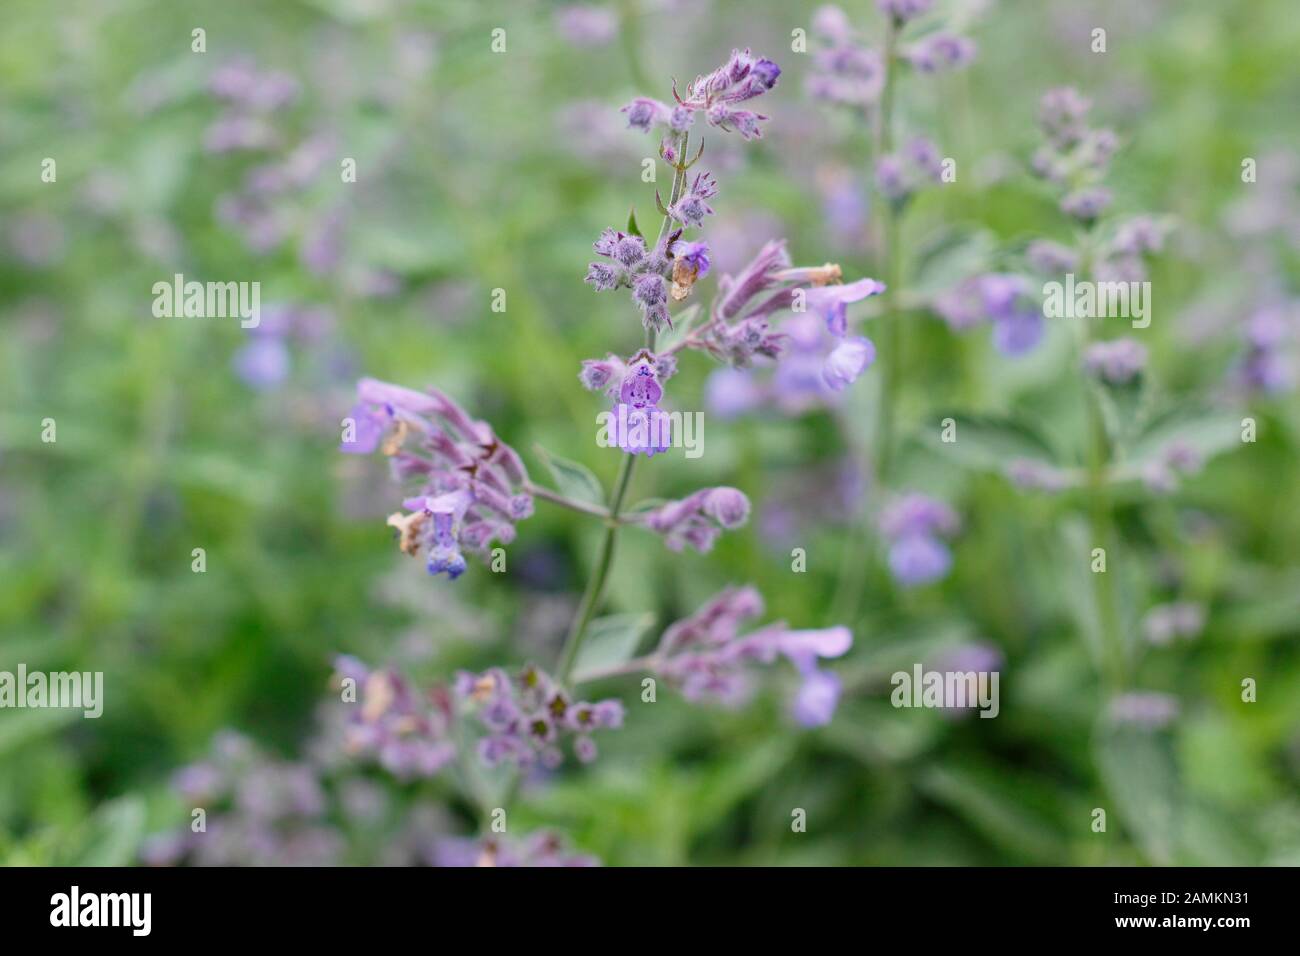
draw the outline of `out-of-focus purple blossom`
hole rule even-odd
[[[1026,258],[1032,268],[1041,273],[1053,275],[1058,275],[1071,272],[1078,266],[1078,255],[1076,251],[1062,244],[1048,240],[1035,240],[1029,244],[1026,250]]]
[[[1113,197],[1110,190],[1100,186],[1085,188],[1069,193],[1061,200],[1060,207],[1063,212],[1085,223],[1093,223],[1109,206]]]
[[[622,703],[615,698],[593,703],[573,699],[568,692],[543,671],[530,665],[514,676],[498,668],[479,674],[460,671],[455,682],[455,695],[476,717],[487,733],[478,746],[479,757],[490,766],[508,762],[520,767],[528,767],[538,763],[553,767],[564,758],[560,746],[564,740],[572,740],[576,756],[583,762],[589,762],[597,756],[592,734],[600,730],[617,729],[622,726],[624,711]]]
[[[580,4],[567,4],[556,10],[554,19],[558,33],[571,45],[582,48],[606,46],[617,36],[619,26],[617,14],[613,10],[594,5]]]
[[[1296,345],[1300,328],[1299,313],[1292,302],[1270,301],[1254,310],[1245,323],[1244,334],[1246,349],[1237,370],[1238,379],[1249,391],[1272,395],[1284,393],[1294,388],[1297,378]]]
[[[936,146],[930,141],[922,137],[916,137],[909,141],[900,153],[885,154],[877,159],[875,170],[876,188],[888,201],[896,205],[902,204],[924,185],[940,181],[942,170],[942,159]]]
[[[752,664],[771,664],[780,656],[792,662],[801,677],[801,687],[794,700],[794,716],[802,725],[814,726],[830,722],[839,696],[839,680],[819,667],[820,659],[840,657],[850,649],[853,637],[848,628],[836,627],[812,631],[791,631],[781,622],[741,635],[742,624],[763,614],[763,599],[753,587],[730,588],[713,597],[690,616],[675,623],[665,631],[653,656],[654,670],[677,687],[691,701],[710,700],[733,707],[747,699],[753,689]]]
[[[1084,97],[1074,88],[1064,87],[1048,90],[1041,99],[1038,118],[1039,123],[1050,143],[1059,149],[1067,149],[1077,144],[1087,131],[1087,117],[1091,107],[1091,101]]]
[[[235,354],[233,361],[235,371],[239,378],[252,388],[258,390],[272,389],[282,384],[287,379],[290,369],[289,349],[282,338],[270,336],[255,336]]]
[[[909,587],[931,582],[946,575],[951,565],[951,553],[941,539],[957,533],[959,523],[956,513],[945,503],[920,493],[904,494],[890,503],[879,513],[878,524],[881,534],[889,544],[888,562],[895,578],[902,586]]]
[[[494,837],[490,839],[445,839],[438,841],[433,858],[434,865],[441,867],[590,867],[601,865],[596,857],[571,852],[559,835],[546,831],[539,831],[517,841]]]
[[[428,778],[436,774],[457,757],[450,733],[453,716],[450,697],[444,689],[436,688],[426,694],[416,691],[406,679],[393,670],[371,670],[355,658],[341,657],[335,662],[336,680],[344,691],[356,695],[343,697],[347,707],[346,727],[343,744],[348,755],[369,757],[398,779]]]
[[[956,331],[966,330],[983,321],[992,323],[994,345],[1004,354],[1015,357],[1026,353],[1038,344],[1044,332],[1044,323],[1040,306],[1031,295],[1032,287],[1024,277],[1012,274],[993,273],[970,278],[937,297],[934,302],[935,311]]]
[[[915,19],[929,12],[933,5],[933,0],[877,0],[877,7],[882,13],[891,18],[899,25]]]
[[[1203,467],[1204,459],[1200,452],[1192,446],[1182,441],[1175,441],[1162,448],[1158,456],[1145,462],[1141,468],[1140,477],[1144,484],[1152,491],[1159,494],[1168,494],[1177,490],[1180,475],[1194,474]]]
[[[738,529],[747,523],[750,511],[749,499],[741,492],[732,487],[715,487],[700,490],[683,499],[667,502],[640,518],[645,527],[663,537],[666,545],[673,551],[681,551],[687,544],[702,554],[710,551],[721,531]]]
[[[813,64],[806,83],[808,94],[814,99],[863,111],[877,102],[883,89],[885,71],[883,61],[877,52],[859,41],[852,30],[847,16],[838,7],[826,6],[818,10],[813,19],[813,33],[824,42],[813,51]]]
[[[903,58],[917,70],[924,73],[935,73],[963,68],[973,62],[977,50],[975,42],[967,37],[946,32],[938,32],[929,35],[906,48],[903,52]]]
[[[823,376],[828,386],[835,391],[841,391],[851,384],[871,365],[875,357],[875,347],[871,341],[863,337],[850,337],[843,340],[828,356],[823,371]]]
[[[756,410],[763,402],[767,393],[765,388],[758,382],[752,370],[723,367],[711,372],[705,384],[705,407],[710,415],[723,419],[732,419]]]
[[[1069,476],[1051,465],[1031,459],[1019,458],[1011,461],[1006,465],[1005,472],[1009,480],[1021,489],[1057,493],[1064,490],[1070,486]]]
[[[1148,642],[1157,646],[1166,646],[1179,639],[1193,640],[1201,634],[1205,623],[1205,609],[1203,605],[1194,602],[1180,601],[1151,607],[1142,621],[1143,633]]]
[[[1161,252],[1170,228],[1168,224],[1150,216],[1138,216],[1123,223],[1119,226],[1110,245],[1110,253],[1126,256],[1138,256]]]
[[[1115,340],[1091,343],[1084,352],[1084,368],[1093,376],[1113,385],[1123,385],[1129,383],[1145,369],[1148,358],[1148,351],[1146,347],[1132,338],[1121,338]]]
[[[1166,727],[1176,719],[1180,712],[1179,700],[1170,695],[1157,692],[1136,691],[1117,695],[1111,699],[1108,706],[1109,717],[1115,722],[1151,730]]]

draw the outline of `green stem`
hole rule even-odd
[[[1085,379],[1087,422],[1086,484],[1087,492],[1089,530],[1093,548],[1104,548],[1106,571],[1093,573],[1093,599],[1101,630],[1103,681],[1113,693],[1126,684],[1127,662],[1120,627],[1118,605],[1113,575],[1117,573],[1117,552],[1108,480],[1111,469],[1111,451],[1096,385]],[[1091,275],[1092,235],[1084,238],[1079,272],[1085,279]],[[1082,318],[1082,331],[1079,337],[1081,354],[1091,339],[1091,321]],[[1078,365],[1082,369],[1082,353]]]
[[[886,287],[878,327],[880,382],[872,459],[874,479],[871,493],[884,487],[892,457],[895,411],[900,375],[902,336],[899,304],[901,292],[901,259],[899,252],[900,208],[885,199],[881,241]],[[831,602],[832,620],[852,626],[858,613],[864,581],[864,567],[868,559],[871,535],[870,510],[864,507],[862,516],[851,530],[842,555],[835,590]],[[893,109],[896,66],[897,28],[891,19],[886,28],[885,51],[885,78],[873,149],[877,159],[891,151],[893,142]]]
[[[613,560],[619,527],[617,522],[633,473],[637,456],[625,453],[609,507],[611,522],[606,529],[594,572],[589,580],[578,610],[568,633],[555,676],[560,683],[567,684],[591,619],[602,599]]]

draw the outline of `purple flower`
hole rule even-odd
[[[645,132],[649,132],[653,126],[667,123],[672,115],[672,110],[665,104],[655,99],[640,97],[622,108],[621,112],[627,114],[629,127],[639,129]]]
[[[903,54],[905,59],[919,72],[930,73],[959,69],[970,64],[975,59],[976,49],[975,42],[966,37],[944,32],[939,32],[927,36],[909,47]]]
[[[697,175],[686,192],[675,202],[668,207],[668,213],[673,219],[686,225],[698,227],[702,225],[704,216],[713,214],[714,210],[705,201],[717,194],[716,180],[706,171]]]
[[[877,5],[880,11],[894,20],[896,24],[902,24],[923,15],[929,11],[933,5],[933,0],[877,0]]]
[[[815,24],[815,29],[829,44],[814,51],[812,68],[807,81],[807,91],[812,98],[833,104],[863,110],[876,103],[882,92],[885,72],[882,60],[874,50],[856,43],[848,28],[847,19],[840,20],[841,15],[824,17],[820,28]]]
[[[1087,116],[1092,103],[1071,87],[1050,89],[1041,97],[1038,117],[1040,125],[1053,146],[1064,149],[1073,146],[1081,140],[1087,130]]]
[[[1202,604],[1183,601],[1160,605],[1151,608],[1142,621],[1144,635],[1149,643],[1158,646],[1166,646],[1178,639],[1192,640],[1199,636],[1205,625],[1205,608]]]
[[[1156,692],[1135,691],[1115,696],[1110,700],[1108,709],[1110,718],[1116,723],[1133,725],[1148,730],[1153,730],[1165,727],[1178,716],[1180,709],[1177,699],[1169,695]]]
[[[829,722],[839,698],[839,681],[834,675],[818,669],[818,660],[842,656],[851,648],[852,636],[848,628],[836,627],[819,630],[793,631],[778,623],[743,635],[739,632],[743,623],[762,614],[763,602],[756,589],[731,587],[712,598],[689,617],[676,622],[664,632],[654,656],[657,671],[679,689],[689,701],[711,700],[727,705],[738,705],[747,697],[752,685],[749,675],[753,664],[772,664],[779,656],[790,660],[803,680],[792,707],[796,720],[808,727]]]
[[[913,534],[897,539],[889,548],[889,567],[896,580],[905,587],[911,587],[941,579],[947,574],[951,566],[951,554],[947,546],[934,537],[922,534]]]
[[[842,682],[834,672],[813,668],[803,676],[803,680],[792,703],[792,714],[797,722],[804,727],[814,727],[828,725],[832,719],[842,691]]]
[[[556,10],[555,21],[557,29],[567,42],[576,47],[599,47],[610,43],[618,34],[618,18],[614,11],[597,6],[580,4],[569,4]]]
[[[1110,204],[1112,196],[1109,190],[1104,187],[1097,186],[1081,189],[1066,195],[1061,201],[1060,207],[1063,212],[1085,223],[1090,223],[1096,220]]]
[[[623,705],[614,698],[594,703],[572,700],[565,689],[541,670],[530,665],[517,675],[509,676],[497,669],[478,675],[462,672],[456,677],[456,695],[477,717],[489,734],[479,744],[480,759],[490,765],[508,762],[525,767],[537,762],[553,767],[564,759],[559,746],[565,739],[572,739],[575,753],[580,761],[588,762],[596,757],[596,749],[590,735],[596,731],[620,728],[623,720]]]
[[[878,522],[881,533],[890,542],[888,558],[891,571],[898,582],[906,587],[927,583],[945,576],[951,565],[951,552],[939,538],[952,536],[958,528],[958,516],[944,503],[919,493],[909,493],[893,501],[882,510]]]
[[[827,328],[833,335],[842,336],[847,332],[847,305],[884,292],[886,288],[884,284],[868,277],[843,285],[827,285],[808,289],[805,295],[805,301],[809,310],[823,319]]]
[[[1131,338],[1122,338],[1111,341],[1092,343],[1084,352],[1084,365],[1089,374],[1113,385],[1123,385],[1133,380],[1146,367],[1148,354],[1146,347]]]
[[[526,469],[516,451],[496,437],[488,423],[476,421],[448,397],[432,389],[422,393],[373,379],[363,379],[358,386],[358,402],[350,413],[352,435],[346,434],[341,451],[366,454],[380,447],[392,459],[394,475],[405,480],[419,479],[419,491],[402,502],[409,512],[389,515],[388,524],[397,531],[400,550],[412,557],[425,547],[429,573],[458,577],[466,568],[462,549],[486,555],[494,539],[507,543],[515,537],[514,523],[532,514]],[[417,448],[407,448],[407,438],[413,433],[422,436]]]
[[[828,386],[835,391],[841,391],[856,380],[875,359],[875,347],[871,341],[863,337],[850,337],[841,342],[827,358],[823,370],[823,376]]]
[[[714,487],[698,491],[684,499],[668,502],[645,514],[641,520],[648,529],[662,536],[670,550],[680,551],[688,544],[701,553],[708,553],[722,530],[734,530],[746,524],[750,513],[750,500],[741,492],[731,487]]]
[[[1073,249],[1049,240],[1035,240],[1026,248],[1026,258],[1032,267],[1042,273],[1057,275],[1074,271],[1078,262],[1078,255]]]
[[[259,335],[254,337],[235,354],[233,361],[234,369],[239,378],[253,389],[266,390],[278,387],[287,379],[290,369],[290,358],[288,348],[282,337],[270,335]]]
[[[1006,355],[1014,357],[1029,351],[1040,342],[1045,329],[1040,307],[1031,297],[1029,283],[1022,276],[994,273],[968,279],[935,299],[934,308],[954,330],[964,330],[981,321],[992,322],[994,345]]]
[[[996,348],[1006,356],[1015,357],[1025,354],[1037,346],[1043,337],[1044,329],[1043,317],[1038,311],[1031,309],[1023,309],[993,318],[993,341]]]

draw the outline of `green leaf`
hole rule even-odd
[[[629,212],[627,224],[627,232],[632,235],[639,237],[644,238],[636,220],[634,207]]]
[[[1098,745],[1098,764],[1105,787],[1126,830],[1154,864],[1164,865],[1171,864],[1178,837],[1182,790],[1171,742],[1167,734],[1135,727],[1124,726],[1104,729]]]
[[[84,714],[82,710],[62,708],[46,708],[16,711],[6,711],[0,721],[0,756],[4,756],[6,752],[55,732],[76,719],[83,718]]]
[[[1014,459],[1027,459],[1051,465],[1057,458],[1049,443],[1027,425],[1011,419],[960,415],[951,415],[946,418],[952,420],[954,441],[943,442],[943,423],[926,429],[926,442],[941,454],[968,468],[1001,472]]]
[[[1206,460],[1224,451],[1241,444],[1241,428],[1242,414],[1237,411],[1222,409],[1173,409],[1155,418],[1133,443],[1128,460],[1136,465],[1160,459],[1171,445],[1177,443],[1188,446]]]
[[[1025,859],[1042,863],[1059,863],[1066,855],[1059,835],[1051,824],[1040,816],[1042,806],[1050,797],[1050,791],[1040,786],[1032,794],[1027,781],[1008,779],[1009,775],[991,769],[933,766],[918,775],[918,785],[928,796],[947,806],[999,845]],[[1030,809],[1034,803],[1040,804],[1039,810]]]
[[[604,670],[621,665],[632,658],[644,635],[654,625],[654,615],[648,612],[612,615],[598,619],[590,623],[585,640],[578,655],[574,670],[580,683],[584,673]]]
[[[552,454],[540,445],[535,445],[536,450],[543,460],[557,485],[557,490],[567,497],[592,504],[604,505],[606,497],[603,487],[594,473],[584,465]]]
[[[911,284],[910,291],[920,294],[927,299],[944,292],[971,276],[988,270],[995,254],[997,242],[988,230],[951,229],[943,231],[925,240],[917,256],[916,277]]]
[[[114,800],[99,807],[93,816],[70,834],[70,843],[64,851],[70,858],[68,865],[91,867],[119,867],[128,865],[135,861],[144,834],[146,818],[143,800],[136,795]]]

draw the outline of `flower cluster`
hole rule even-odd
[[[293,366],[290,345],[317,346],[330,339],[335,322],[333,313],[325,307],[294,304],[263,306],[259,325],[248,330],[248,341],[233,356],[232,365],[236,375],[250,388],[260,391],[277,389],[288,379]]]
[[[797,345],[810,346],[809,339],[817,339],[818,347],[801,349],[822,353],[821,377],[828,388],[839,391],[856,379],[875,357],[874,346],[864,337],[848,337],[847,306],[883,292],[886,286],[870,277],[844,284],[840,266],[831,264],[815,267],[792,267],[784,241],[769,241],[739,273],[722,277],[708,323],[686,342],[687,347],[704,349],[716,359],[737,368],[746,368],[757,358],[780,359],[793,332],[802,332]],[[777,331],[771,329],[771,318],[790,309],[796,314]],[[815,327],[818,323],[829,335],[825,344]]]
[[[684,300],[697,280],[707,275],[711,264],[707,242],[681,240],[681,230],[676,231],[649,251],[643,237],[611,229],[605,230],[593,246],[595,252],[608,261],[590,262],[585,280],[599,292],[629,287],[634,302],[641,312],[643,325],[657,332],[672,325],[668,302]],[[714,211],[704,201],[716,194],[716,182],[706,173],[700,173],[679,199],[671,204],[667,214],[684,224],[699,227],[704,217]]]
[[[909,587],[932,582],[945,576],[951,566],[951,553],[942,539],[957,533],[959,523],[955,512],[944,503],[920,493],[909,493],[892,502],[882,510],[878,520],[880,533],[889,543],[888,564],[895,578],[901,585]]]
[[[927,184],[941,181],[943,160],[936,146],[929,140],[923,137],[916,137],[909,141],[901,152],[884,154],[877,159],[875,169],[877,191],[888,201],[898,207],[906,203],[915,192]]]
[[[453,715],[451,698],[441,687],[422,694],[413,689],[403,677],[393,670],[372,670],[353,657],[341,656],[335,660],[335,679],[343,690],[348,704],[342,742],[345,752],[351,756],[369,756],[398,779],[427,778],[436,774],[456,757],[456,748],[449,738]]]
[[[837,6],[828,5],[817,8],[812,19],[812,33],[820,43],[813,53],[813,62],[807,85],[809,95],[814,99],[833,104],[864,110],[874,106],[882,95],[887,69],[882,56],[856,34],[846,14]],[[974,61],[977,46],[970,38],[947,31],[935,31],[903,45],[899,52],[899,61],[907,64],[919,73],[931,74],[960,69]],[[892,22],[892,28],[897,31],[930,9],[929,0],[882,0],[878,7]]]
[[[922,73],[936,73],[963,68],[973,62],[977,51],[975,42],[967,37],[944,31],[939,31],[928,35],[910,45],[902,51],[902,56],[913,68]]]
[[[698,77],[688,85],[684,99],[673,86],[676,105],[672,106],[651,98],[638,98],[623,108],[630,126],[647,132],[657,127],[666,127],[671,134],[681,134],[692,127],[696,112],[702,112],[710,126],[726,131],[734,130],[746,139],[761,137],[760,123],[768,117],[738,106],[764,94],[776,84],[781,72],[777,63],[765,58],[756,58],[747,50],[734,50],[727,63],[710,73]]]
[[[391,458],[396,477],[412,485],[415,492],[402,502],[408,513],[395,512],[387,522],[397,530],[400,549],[411,557],[425,549],[429,574],[445,573],[453,580],[467,569],[462,550],[485,554],[493,540],[508,544],[515,536],[514,523],[531,516],[533,508],[525,466],[516,451],[496,437],[488,423],[473,420],[459,405],[435,389],[421,392],[371,379],[362,379],[358,386],[358,401],[347,417],[341,451],[366,455],[380,448]]]
[[[676,373],[676,359],[671,355],[658,356],[643,348],[625,362],[611,354],[603,360],[585,360],[579,376],[581,383],[589,390],[603,392],[615,400],[610,418],[608,444],[631,454],[644,454],[648,457],[668,449],[671,439],[671,418],[657,406],[663,395],[662,383]]]
[[[173,787],[184,802],[205,809],[204,829],[195,832],[189,826],[151,838],[142,849],[143,862],[152,865],[170,865],[185,861],[208,866],[249,865],[317,866],[339,862],[343,847],[342,836],[330,825],[328,799],[315,768],[307,763],[276,760],[263,755],[249,738],[231,731],[216,736],[207,759],[180,769],[173,778]]]
[[[571,737],[573,752],[584,764],[595,759],[598,750],[591,735],[596,731],[622,727],[624,706],[616,698],[593,703],[573,700],[568,692],[540,669],[529,665],[513,677],[498,667],[481,674],[461,672],[456,676],[455,693],[459,700],[471,707],[488,734],[479,742],[478,751],[483,762],[493,767],[506,761],[523,768],[539,763],[546,768],[556,768],[563,762],[562,741]]]
[[[994,345],[1004,354],[1016,357],[1034,348],[1043,337],[1044,325],[1041,304],[1034,296],[1034,289],[1029,280],[1020,275],[1004,273],[990,273],[966,279],[934,300],[933,308],[955,331],[962,331],[986,321],[992,325]]]
[[[648,529],[662,536],[670,550],[681,551],[687,544],[702,554],[710,551],[722,530],[732,530],[742,527],[748,520],[750,509],[749,499],[739,490],[729,487],[715,487],[698,490],[684,499],[665,503],[640,517]]]
[[[1184,601],[1179,601],[1152,607],[1145,616],[1142,622],[1143,634],[1148,642],[1157,646],[1168,646],[1176,640],[1193,640],[1201,634],[1205,624],[1205,607],[1199,603]]]
[[[795,631],[778,622],[743,635],[739,632],[744,622],[762,615],[764,607],[761,595],[752,587],[730,588],[711,598],[692,615],[673,624],[665,631],[652,657],[655,671],[677,686],[689,701],[713,700],[734,707],[752,694],[751,664],[771,664],[780,656],[792,662],[802,680],[791,706],[795,719],[804,726],[819,726],[831,721],[842,689],[838,675],[818,667],[819,659],[841,657],[852,645],[852,634],[847,627]]]
[[[1300,342],[1300,313],[1291,302],[1270,302],[1252,312],[1245,324],[1244,335],[1246,346],[1245,353],[1238,367],[1238,378],[1247,390],[1267,394],[1278,394],[1291,390],[1297,379],[1296,345]]]
[[[1084,350],[1084,365],[1089,374],[1102,381],[1112,385],[1124,385],[1133,381],[1147,367],[1148,349],[1132,338],[1120,338],[1115,340],[1094,342]]]
[[[1085,224],[1094,223],[1111,203],[1111,192],[1098,182],[1104,177],[1118,145],[1116,134],[1108,128],[1090,128],[1087,119],[1092,103],[1072,87],[1051,89],[1041,98],[1038,119],[1046,141],[1033,156],[1031,166],[1034,173],[1066,189],[1060,205],[1063,212]]]

